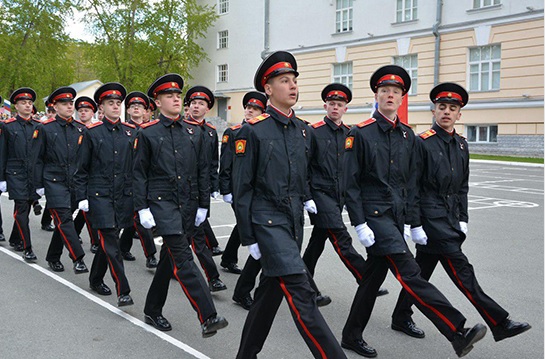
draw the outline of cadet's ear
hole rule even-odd
[[[269,98],[272,93],[272,88],[271,84],[267,82],[264,86],[265,92]]]

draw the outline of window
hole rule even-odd
[[[352,90],[353,77],[352,68],[352,62],[345,62],[347,63],[333,64],[333,82],[342,84],[346,86]]]
[[[229,0],[218,0],[218,8],[219,14],[225,14],[229,12]]]
[[[501,0],[473,0],[473,8],[476,9],[491,6],[495,5],[499,5],[501,4]]]
[[[411,87],[408,93],[410,95],[417,95],[418,67],[418,61],[417,54],[411,54],[413,55],[398,56],[394,58],[394,64],[403,67],[408,73],[411,79]]]
[[[228,82],[228,65],[226,64],[220,64],[222,65],[218,65],[218,71],[217,82]]]
[[[469,49],[469,61],[470,91],[482,91],[499,90],[500,86],[501,45],[492,45],[488,46],[483,46]]]
[[[466,133],[468,142],[492,142],[496,143],[497,141],[498,125],[488,125],[486,126],[466,126]]]
[[[223,49],[228,47],[228,30],[223,30],[225,31],[219,31],[218,34],[218,41],[217,48],[219,49]]]
[[[353,0],[336,0],[336,32],[338,33],[352,31],[353,27],[352,25],[353,17]]]
[[[417,19],[417,0],[397,0],[396,13],[396,22],[403,22],[415,20]]]

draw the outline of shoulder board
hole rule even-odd
[[[308,125],[310,125],[312,124],[308,121],[296,116],[296,118]]]
[[[215,130],[217,128],[215,126],[210,123],[206,122],[205,124],[207,124],[205,125]]]
[[[79,120],[75,119],[73,121],[81,125],[86,126],[84,123]]]
[[[399,122],[400,123],[405,126],[411,129],[412,129],[412,125],[411,127],[410,125],[405,123]]]
[[[43,122],[40,120],[32,119],[32,121],[38,124],[41,124]]]
[[[236,130],[242,127],[242,124],[239,124],[235,125],[229,128],[232,130]]]
[[[264,113],[246,122],[252,125],[253,125],[270,117],[270,115],[265,113]]]
[[[97,121],[99,122],[91,123],[88,125],[87,126],[88,130],[89,129],[102,125],[104,123],[101,121]]]
[[[348,129],[351,129],[351,127],[345,124],[345,123],[341,124]]]
[[[140,125],[140,128],[146,128],[156,124],[160,122],[159,119],[158,119],[151,121]]]
[[[420,134],[419,137],[423,138],[421,139],[426,139],[436,134],[436,131],[432,129],[430,129]]]
[[[326,122],[322,120],[323,121],[320,121],[311,125],[311,127],[316,128],[318,128],[326,124]]]
[[[198,122],[185,119],[183,121],[189,124],[196,125],[196,126],[200,126],[200,124]]]
[[[375,118],[370,118],[362,122],[357,124],[357,127],[361,128],[371,124],[377,121],[376,120]]]
[[[10,123],[16,121],[16,119],[17,118],[13,117],[9,119],[4,122],[5,124]]]
[[[52,117],[54,118],[50,118],[42,122],[41,123],[45,125],[46,124],[48,124],[56,121],[56,118]]]
[[[467,140],[466,137],[463,136],[458,134],[459,137],[464,140]]]
[[[122,122],[122,125],[124,125],[128,127],[133,128],[133,129],[137,127],[136,126],[132,124],[126,122]]]

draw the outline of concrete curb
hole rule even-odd
[[[471,164],[472,163],[480,163],[495,164],[499,164],[507,166],[514,166],[535,167],[539,167],[543,168],[544,164],[535,163],[519,162],[498,161],[492,160],[488,160],[470,159]]]

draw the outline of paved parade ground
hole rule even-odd
[[[65,249],[62,260],[66,272],[54,273],[48,268],[45,257],[51,234],[40,229],[39,218],[31,214],[31,237],[38,260],[36,264],[25,264],[18,252],[12,251],[7,242],[0,242],[0,285],[1,321],[0,358],[210,358],[219,359],[235,357],[247,312],[232,302],[231,297],[238,276],[219,270],[228,290],[213,294],[219,314],[229,320],[229,326],[210,339],[202,339],[197,317],[177,282],[171,281],[169,296],[163,314],[172,323],[173,331],[162,333],[143,323],[143,304],[154,272],[145,268],[145,258],[139,242],[135,241],[131,251],[138,259],[134,262],[124,262],[135,305],[118,309],[115,295],[102,297],[89,290],[88,274],[75,275]],[[480,162],[471,162],[469,202],[469,235],[463,250],[473,265],[479,282],[486,292],[509,312],[513,320],[529,322],[533,328],[520,336],[495,343],[490,332],[466,358],[514,358],[531,359],[544,357],[544,171],[543,166]],[[390,318],[400,287],[390,273],[384,285],[391,293],[379,298],[364,336],[365,340],[378,351],[378,358],[431,359],[456,357],[450,344],[417,310],[414,317],[416,324],[426,332],[426,339],[415,339],[390,329]],[[329,295],[334,302],[320,309],[338,340],[356,289],[356,282],[333,251],[328,243],[324,254],[318,263],[315,279],[323,294]],[[287,305],[282,304],[260,358],[267,359],[298,359],[311,357],[291,318]],[[456,288],[439,265],[431,280],[468,319],[468,326],[484,322],[470,303]],[[212,200],[210,221],[223,248],[235,221],[230,205]],[[13,205],[4,194],[1,198],[4,234],[8,237],[13,223]],[[85,261],[90,268],[92,261],[88,236],[84,229],[83,239],[86,252]],[[246,248],[240,248],[238,265],[242,267],[248,254]],[[114,291],[115,286],[108,271],[104,282]],[[311,228],[308,219],[304,240],[310,237]],[[356,241],[354,247],[365,256],[365,249]],[[346,351],[348,358],[360,358],[356,353]],[[349,226],[350,232],[355,239],[355,231]],[[221,257],[214,257],[218,266]]]

